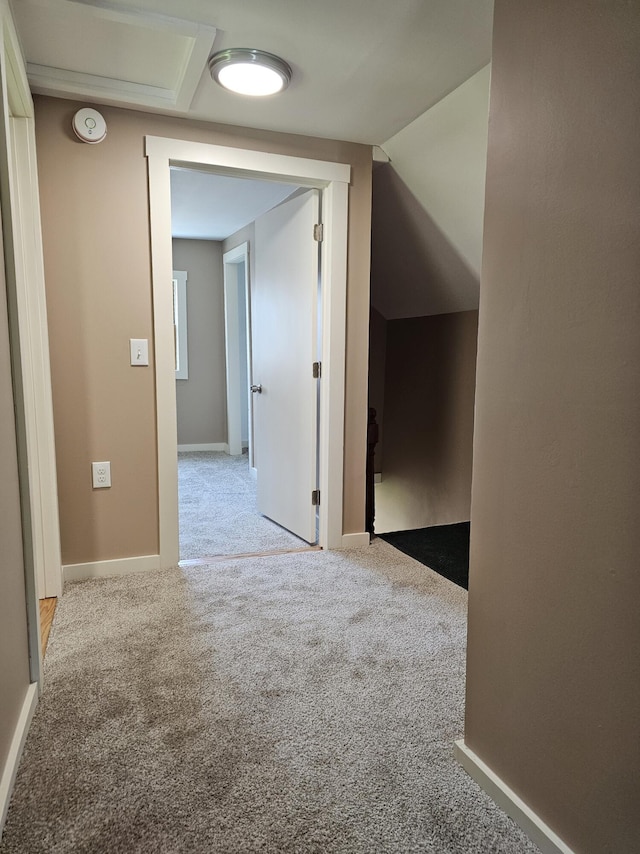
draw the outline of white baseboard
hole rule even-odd
[[[227,443],[206,443],[202,444],[180,444],[176,447],[178,452],[204,451],[222,451],[228,454],[229,452],[229,447]]]
[[[510,789],[504,781],[472,751],[467,747],[463,740],[457,740],[454,747],[455,757],[469,774],[493,800],[499,806],[515,821],[544,854],[575,854],[517,794]]]
[[[38,701],[38,683],[31,683],[28,688],[12,739],[4,769],[0,777],[0,838],[1,838],[18,769],[28,731]]]
[[[370,536],[368,532],[364,532],[360,533],[342,534],[342,542],[340,548],[347,549],[368,546],[370,543]]]
[[[93,562],[63,566],[63,578],[65,582],[109,577],[157,570],[161,568],[160,555],[147,555],[134,557]]]

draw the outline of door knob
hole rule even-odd
[[[252,393],[258,393],[258,394],[262,393],[262,387],[259,383],[258,385],[251,385],[250,389]]]

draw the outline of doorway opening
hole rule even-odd
[[[254,371],[265,381],[266,364],[276,349],[281,362],[294,362],[305,357],[305,346],[315,320],[304,309],[317,305],[319,246],[312,239],[313,222],[290,231],[301,202],[288,200],[311,192],[288,182],[263,181],[176,167],[171,169],[173,293],[176,385],[180,563],[208,562],[222,556],[307,549],[316,543],[316,528],[297,527],[285,500],[283,508],[271,493],[281,491],[287,473],[269,472],[269,458],[277,458],[281,469],[317,468],[317,444],[305,443],[297,452],[311,462],[296,460],[296,444],[300,444],[304,418],[299,411],[310,379],[304,375],[301,389],[287,379],[278,400],[274,400],[288,370],[278,365],[278,376],[270,378],[262,398],[262,387],[251,382]],[[302,302],[293,295],[286,299],[297,311],[283,322],[281,306],[277,318],[265,317],[265,302],[278,302],[280,284],[293,265],[293,289],[307,288],[311,292]],[[298,425],[282,447],[264,411],[269,407],[283,408]],[[295,258],[300,252],[308,229],[307,251],[317,260],[306,278]],[[277,260],[275,271],[269,257],[278,241],[289,248]],[[306,329],[303,341],[296,346],[294,328]],[[256,437],[261,448],[260,481],[256,459]],[[307,432],[317,433],[317,423],[308,423]],[[253,361],[254,342],[258,349],[257,364]],[[287,339],[284,351],[278,337]]]
[[[321,336],[323,405],[320,412],[319,445],[319,545],[324,548],[339,548],[345,545],[365,544],[365,535],[343,535],[343,520],[346,310],[348,193],[352,167],[346,164],[160,137],[145,137],[145,150],[148,164],[153,303],[159,515],[159,563],[162,568],[175,566],[179,560],[178,509],[177,435],[172,278],[170,166],[179,166],[222,174],[285,182],[308,188],[318,188],[322,198],[324,228],[320,251],[322,259],[322,332]]]

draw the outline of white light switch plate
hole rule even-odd
[[[93,488],[106,488],[111,487],[111,480],[110,461],[104,461],[102,462],[92,462],[92,480]]]
[[[148,339],[130,339],[130,357],[132,366],[149,366],[148,345]]]

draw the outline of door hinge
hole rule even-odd
[[[317,361],[315,363],[314,361],[312,368],[313,378],[317,379],[321,377],[321,362]]]
[[[311,502],[313,506],[319,506],[320,504],[320,490],[317,489],[312,491],[312,500]]]
[[[313,233],[314,238],[317,242],[321,242],[323,239],[323,224],[321,223],[316,225],[315,223]]]

